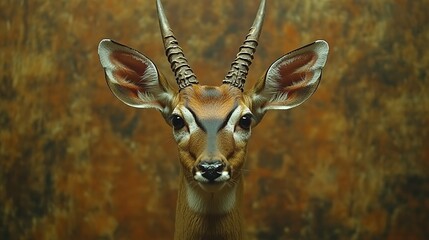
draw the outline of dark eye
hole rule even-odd
[[[246,114],[244,115],[240,118],[239,123],[238,123],[241,128],[245,130],[249,130],[251,126],[252,122],[252,115],[250,114]]]
[[[174,114],[171,118],[171,122],[173,126],[174,130],[178,130],[182,129],[185,125],[185,122],[181,116]]]

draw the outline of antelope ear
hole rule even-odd
[[[174,95],[171,87],[165,79],[161,77],[154,63],[147,57],[135,50],[124,45],[115,42],[109,39],[103,39],[98,46],[98,52],[101,64],[105,72],[105,77],[109,87],[116,97],[126,104],[133,107],[140,108],[153,108],[158,109],[164,113],[169,111],[171,101]]]
[[[322,69],[326,62],[329,49],[328,43],[322,40],[318,41],[291,52],[278,59],[270,66],[265,75],[256,85],[253,90],[249,95],[251,99],[254,113],[257,120],[260,120],[266,111],[272,109],[289,109],[298,106],[310,97],[316,90],[321,78]]]

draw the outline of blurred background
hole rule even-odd
[[[319,89],[308,102],[290,111],[271,111],[253,131],[246,164],[244,210],[246,239],[426,239],[429,235],[429,49],[428,0],[327,1],[296,1],[268,0],[264,27],[255,59],[249,74],[247,88],[251,87],[273,61],[287,52],[318,39],[326,39],[331,50]],[[175,143],[170,129],[157,111],[133,109],[124,105],[111,94],[104,80],[104,74],[97,55],[97,45],[102,38],[110,38],[139,50],[154,61],[162,72],[174,82],[162,45],[154,1],[133,0],[115,1],[88,1],[2,0],[0,4],[0,169],[0,239],[172,239],[179,167]],[[251,25],[258,7],[259,1],[206,1],[164,0],[164,7],[174,31],[200,82],[212,85],[220,84]]]

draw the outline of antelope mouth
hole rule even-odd
[[[219,160],[214,160],[216,161],[202,161],[197,164],[194,168],[193,171],[194,179],[200,183],[208,184],[212,184],[221,183],[226,181],[230,179],[230,169],[224,162]]]
[[[208,192],[215,192],[221,190],[225,185],[227,181],[231,179],[229,171],[200,171],[200,170],[194,172],[194,178],[198,183],[199,186],[204,190]]]
[[[218,171],[211,172],[209,171],[196,171],[194,175],[194,179],[200,183],[205,184],[214,185],[228,181],[231,177],[230,178],[230,173],[227,171],[216,172]]]

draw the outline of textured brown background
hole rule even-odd
[[[303,105],[287,112],[270,112],[253,132],[248,153],[244,210],[248,239],[426,239],[429,235],[429,48],[428,1],[382,0],[374,1],[296,1],[268,0],[267,15],[259,47],[249,77],[248,88],[278,56],[317,39],[327,39],[331,49],[321,85],[315,95]],[[172,76],[161,45],[154,1],[88,1],[2,0],[0,4],[0,125],[0,239],[171,239],[173,231],[178,169],[177,154],[171,131],[155,110],[135,110],[120,103],[109,91],[97,55],[97,44],[103,38],[111,38],[140,50],[152,59],[168,77]],[[176,34],[200,81],[209,84],[218,84],[225,74],[251,24],[258,5],[257,1],[164,0],[165,9]]]

